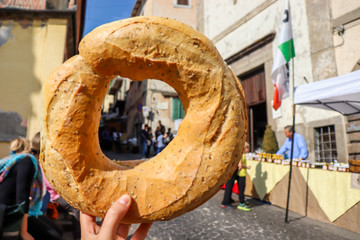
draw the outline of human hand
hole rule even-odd
[[[101,226],[98,225],[95,220],[95,217],[82,213],[80,214],[81,232],[81,238],[85,240],[123,240],[127,239],[127,238],[131,224],[121,224],[120,222],[123,218],[127,212],[130,206],[131,202],[130,195],[124,195],[113,204],[106,214],[106,215]],[[131,240],[144,240],[152,224],[153,223],[142,223],[132,236]]]

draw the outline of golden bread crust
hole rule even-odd
[[[129,223],[147,222],[171,219],[195,208],[211,198],[232,175],[241,157],[247,130],[247,118],[243,91],[236,77],[224,62],[214,45],[204,36],[186,25],[171,19],[156,17],[137,17],[107,24],[99,27],[85,37],[80,44],[80,54],[70,59],[52,73],[43,86],[45,105],[41,162],[46,176],[60,195],[72,205],[84,212],[97,216],[103,217],[113,201],[125,193],[131,194],[133,201],[130,210],[123,221]],[[102,103],[111,80],[116,74],[137,81],[151,78],[161,80],[172,86],[178,93],[186,112],[177,135],[162,152],[150,160],[134,166],[124,162],[115,163],[106,158],[99,148],[98,131]]]

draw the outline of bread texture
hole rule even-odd
[[[172,219],[199,206],[213,196],[233,174],[241,157],[247,130],[247,117],[243,91],[237,78],[228,67],[210,40],[192,28],[175,20],[158,17],[137,17],[106,24],[97,28],[83,38],[79,47],[80,53],[67,61],[50,75],[43,86],[44,100],[44,121],[43,119],[41,162],[46,176],[57,192],[73,206],[84,212],[96,216],[103,217],[113,202],[126,193],[132,197],[133,202],[123,222],[128,223],[138,223]],[[118,75],[137,81],[148,79],[158,79],[167,83],[177,91],[186,113],[176,136],[160,154],[145,162],[139,161],[134,164],[127,162],[114,162],[105,157],[99,146],[98,131],[102,104],[111,80]]]

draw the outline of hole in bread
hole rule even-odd
[[[141,130],[146,123],[149,127],[149,135],[151,143],[147,150],[146,158],[148,159],[155,156],[157,152],[157,145],[159,133],[158,124],[159,119],[164,127],[163,142],[165,145],[176,136],[178,124],[185,115],[180,99],[176,91],[168,84],[159,80],[151,79],[143,81],[133,81],[130,79],[117,77],[111,81],[109,93],[105,99],[102,108],[102,116],[99,127],[98,134],[100,146],[102,151],[109,159],[117,161],[139,159],[142,152],[141,143]],[[121,80],[121,86],[115,93],[112,89],[114,82]],[[145,112],[142,108],[144,99],[147,99]],[[134,105],[135,99],[140,97],[138,103]],[[127,97],[125,102],[125,92],[128,92]],[[146,92],[146,93],[141,100],[142,94]],[[170,130],[170,134],[164,135]],[[126,157],[129,159],[120,159]]]

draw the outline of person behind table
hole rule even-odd
[[[234,201],[231,197],[234,184],[235,180],[236,180],[238,184],[239,194],[239,202],[241,203],[245,203],[244,199],[244,195],[241,196],[241,192],[240,190],[241,188],[245,189],[245,179],[239,177],[238,172],[239,170],[249,168],[242,162],[246,155],[242,155],[242,157],[238,165],[238,167],[235,171],[230,179],[226,184],[225,187],[225,191],[222,203],[221,202],[221,207],[224,208],[233,208],[232,204]],[[250,152],[249,151],[249,145],[246,141],[244,147],[244,153]],[[246,211],[252,210],[246,205],[247,208],[241,209],[239,210],[248,210]],[[242,190],[242,195],[244,192],[244,190]],[[245,177],[246,175],[246,169],[245,171]],[[244,185],[242,187],[241,183],[242,184]]]
[[[304,138],[301,134],[294,132],[294,130],[292,126],[289,125],[284,128],[284,133],[286,137],[287,137],[285,142],[277,152],[276,154],[279,155],[285,155],[286,152],[290,158],[292,141],[292,137],[294,134],[294,142],[293,159],[305,160],[308,156],[308,151],[305,139]]]
[[[250,166],[247,166],[246,158],[245,154],[250,152],[250,147],[248,143],[246,142],[245,141],[244,152],[241,159],[241,160],[238,165],[238,179],[239,199],[239,203],[237,207],[237,209],[245,211],[250,211],[251,209],[249,205],[245,202],[245,195],[244,195],[246,183],[246,169],[250,169]]]
[[[11,144],[10,150],[14,152],[14,153],[0,160],[0,203],[10,206],[17,205],[22,208],[24,215],[21,224],[18,229],[21,239],[62,239],[62,229],[49,219],[43,216],[41,211],[44,188],[43,190],[42,174],[39,166],[38,159],[40,151],[40,133],[37,133],[32,140],[30,144],[30,149],[27,149],[21,153],[17,153],[13,147],[15,145]]]

